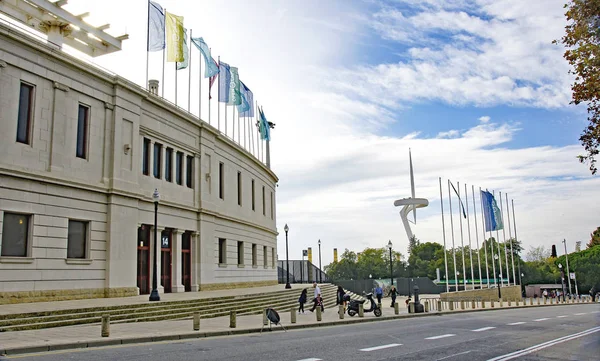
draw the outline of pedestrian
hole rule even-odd
[[[378,304],[380,304],[383,296],[383,290],[379,284],[378,284],[375,290],[376,297],[378,301]]]
[[[391,298],[391,306],[389,307],[394,307],[398,293],[395,287],[395,286],[392,285],[389,293]]]
[[[545,300],[546,299],[548,298],[548,291],[545,289],[544,289],[542,294]]]
[[[344,304],[344,298],[345,292],[342,286],[338,286],[337,292],[336,295],[336,305],[339,305]]]
[[[322,312],[324,312],[324,306],[322,297],[320,293],[319,293],[316,298],[315,305],[316,307],[320,307]]]
[[[313,306],[310,311],[313,312],[317,306],[318,297],[321,293],[321,291],[319,287],[316,282],[313,282],[314,294],[313,302]]]
[[[300,296],[298,300],[299,304],[299,308],[298,313],[302,312],[303,314],[304,312],[304,305],[307,301],[307,288],[303,289]]]

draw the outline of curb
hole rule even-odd
[[[136,344],[204,338],[224,336],[239,335],[261,332],[262,328],[256,327],[257,328],[234,329],[230,330],[201,332],[201,331],[180,333],[167,335],[127,337],[111,339],[70,342],[64,343],[58,343],[41,346],[31,346],[12,348],[0,349],[0,356],[4,356],[67,350],[75,349],[96,348],[107,346]],[[411,318],[451,315],[462,313],[467,313],[493,311],[512,309],[531,308],[559,306],[580,305],[586,305],[587,303],[576,303],[574,304],[566,303],[564,304],[528,305],[496,307],[495,308],[455,310],[446,310],[441,312],[433,311],[428,313],[393,315],[379,317],[359,318],[355,318],[333,321],[328,321],[306,324],[294,324],[286,325],[286,329],[292,330],[319,327],[325,327],[370,322],[377,322]],[[595,303],[589,303],[591,306]]]

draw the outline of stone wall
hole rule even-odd
[[[446,301],[469,300],[498,301],[498,288],[485,288],[483,289],[479,289],[454,292],[449,292],[441,293],[440,296],[441,300]],[[515,301],[522,298],[521,293],[521,286],[507,286],[505,287],[501,287],[501,295],[503,300],[510,300]]]
[[[137,287],[131,287],[127,288],[120,288],[106,289],[102,288],[92,289],[73,289],[59,290],[37,291],[4,292],[0,292],[0,304],[25,303],[37,302],[58,301],[97,298],[102,298],[125,297],[138,295],[138,291]]]
[[[279,281],[275,280],[270,280],[268,281],[246,282],[222,283],[204,284],[200,285],[200,291],[208,291],[228,289],[259,287],[277,285]]]

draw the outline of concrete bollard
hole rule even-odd
[[[267,310],[268,309],[264,309],[263,312],[263,324],[264,326],[268,325]]]
[[[540,298],[537,298],[537,305],[540,305]]]
[[[465,304],[464,300],[461,300],[460,303],[460,309],[463,310],[465,309]]]
[[[499,299],[499,307],[503,307],[503,299]]]
[[[195,331],[199,331],[200,327],[200,312],[194,312],[193,317],[193,330]]]
[[[491,300],[491,308],[492,308],[496,307],[494,305],[494,300]]]
[[[443,301],[439,300],[437,302],[437,311],[440,312],[442,311],[442,302]]]
[[[471,304],[471,308],[474,309],[476,308],[476,301],[474,300],[472,300]]]
[[[551,305],[554,304],[554,298],[550,298],[550,303]]]
[[[533,298],[529,298],[530,306],[533,305]]]
[[[399,314],[399,303],[395,303],[394,306],[394,314],[397,315]]]
[[[454,310],[454,302],[452,301],[451,300],[448,304],[449,307],[447,308],[451,311]]]
[[[290,309],[290,315],[291,319],[290,319],[292,324],[295,324],[297,321],[297,317],[296,310],[294,306],[293,305]]]
[[[109,337],[110,331],[110,315],[102,315],[101,333],[101,337]]]
[[[316,311],[316,319],[318,322],[322,321],[322,311],[320,306],[317,306]]]
[[[409,313],[415,313],[415,304],[414,302],[410,302],[409,305]]]
[[[231,310],[230,313],[230,328],[236,328],[236,312],[235,310]]]
[[[486,308],[485,303],[486,305],[486,301],[484,300],[482,300],[481,303],[481,308],[484,309]]]
[[[543,304],[546,305],[547,301],[547,300],[544,296],[543,300]]]
[[[425,312],[429,312],[429,303],[430,302],[426,301],[424,306],[424,310]]]
[[[340,305],[339,306],[338,312],[339,318],[340,319],[344,319],[344,312],[345,314],[344,305],[342,304]]]
[[[358,313],[359,317],[364,317],[364,306],[363,304],[359,304],[359,308]]]
[[[508,298],[507,303],[508,307],[511,307],[511,300],[509,299]]]

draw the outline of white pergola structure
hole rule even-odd
[[[394,201],[394,206],[398,207],[402,206],[400,213],[401,218],[406,232],[409,240],[413,237],[413,235],[408,218],[409,213],[413,210],[414,220],[415,225],[416,223],[416,208],[423,208],[428,206],[429,202],[426,198],[415,198],[415,189],[413,169],[411,152],[409,148],[410,177],[411,183],[411,193],[412,197],[408,198],[405,198]]]
[[[111,26],[107,24],[96,28],[82,20],[89,16],[89,12],[78,15],[74,15],[61,7],[67,4],[69,0],[60,0],[53,2],[46,0],[0,0],[0,11],[13,18],[47,35],[49,42],[61,47],[66,44],[90,56],[95,57],[107,54],[121,50],[123,40],[129,39],[127,34],[115,38],[103,31]]]

